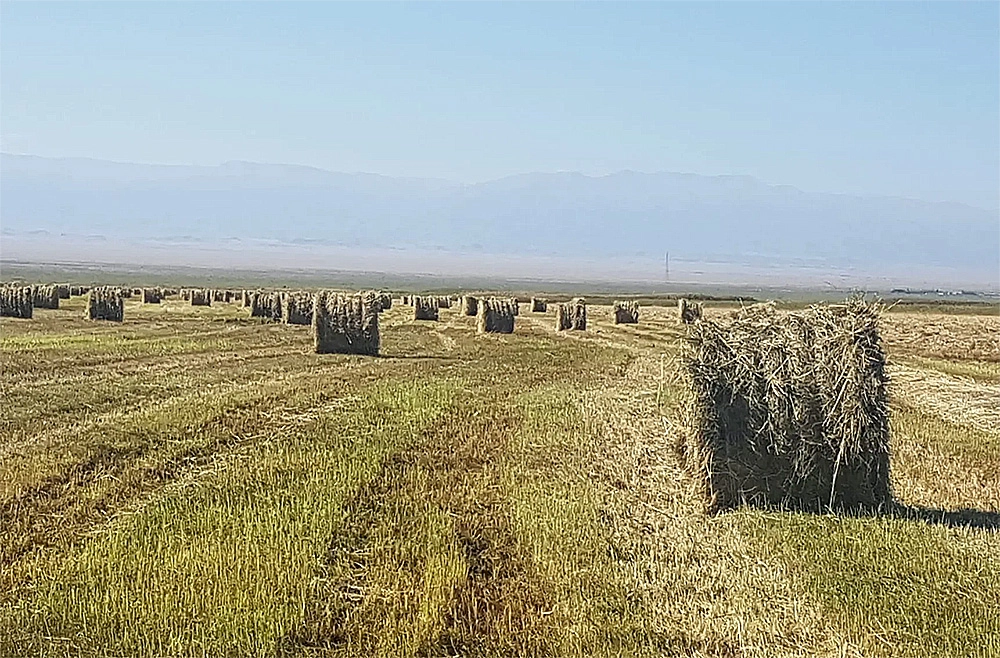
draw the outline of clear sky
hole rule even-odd
[[[479,181],[520,172],[570,170],[596,175],[621,170],[740,174],[811,190],[955,201],[996,209],[1000,192],[1000,3],[868,3],[503,3],[390,4],[213,2],[19,3],[0,4],[0,135],[4,152],[164,163],[216,164],[229,160],[308,164],[329,169]]]

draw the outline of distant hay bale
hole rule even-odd
[[[161,290],[154,288],[143,288],[141,291],[142,304],[160,304],[163,296]]]
[[[411,303],[411,296],[409,295],[402,295],[400,299],[400,304],[403,305],[410,305]]]
[[[124,289],[116,287],[105,286],[92,288],[89,292],[86,317],[91,320],[122,322],[124,313]]]
[[[313,304],[314,302],[313,295],[307,292],[298,291],[300,292],[290,292],[283,295],[282,304],[282,313],[281,320],[286,324],[308,325],[312,323]]]
[[[479,300],[477,316],[477,333],[513,333],[515,324],[515,312],[516,304],[508,299],[491,298]]]
[[[241,307],[245,308],[249,308],[251,306],[253,291],[246,290],[242,290],[241,295]]]
[[[133,295],[133,289],[129,287],[130,288],[120,288],[121,293],[123,298],[128,299],[130,299]]]
[[[24,319],[30,319],[33,317],[34,297],[32,286],[6,285],[0,288],[0,317],[8,317]]]
[[[437,302],[438,308],[449,309],[451,308],[451,298],[448,296],[439,296],[436,298]]]
[[[180,294],[182,301],[190,301],[191,297],[191,290],[189,289],[181,289]]]
[[[633,301],[615,301],[613,306],[614,324],[636,324],[639,320],[639,306],[637,302]]]
[[[57,294],[60,299],[68,299],[71,297],[70,290],[70,286],[61,284],[56,286]]]
[[[70,286],[70,296],[75,297],[82,296],[85,292],[84,288],[80,286]]]
[[[282,321],[282,295],[278,292],[254,291],[251,296],[250,305],[250,317],[254,317],[277,321]]]
[[[519,316],[519,301],[516,296],[509,299],[514,316]]]
[[[460,307],[462,314],[466,316],[476,316],[478,312],[479,301],[476,297],[469,295],[462,296]]]
[[[680,321],[685,324],[691,324],[701,320],[703,312],[703,308],[701,303],[691,302],[681,297],[678,301],[678,313]]]
[[[547,301],[543,299],[532,297],[530,300],[530,311],[534,313],[543,313],[547,312]]]
[[[557,331],[570,330],[586,330],[587,318],[587,311],[585,299],[580,298],[576,298],[566,303],[559,304],[557,308],[556,321],[556,327]]]
[[[212,290],[196,289],[189,290],[191,306],[211,306],[212,302]]]
[[[207,291],[207,293],[213,303],[214,302],[224,303],[227,301],[226,296],[226,291],[219,289],[214,289]]]
[[[437,298],[428,296],[414,296],[412,299],[414,311],[414,320],[428,320],[437,321],[439,318],[439,304]]]
[[[393,299],[391,294],[387,292],[379,292],[379,303],[381,310],[385,311],[391,309],[393,304]]]
[[[58,309],[60,300],[57,286],[53,285],[37,285],[32,287],[33,293],[33,307],[41,309]]]
[[[878,327],[881,306],[855,298],[842,305],[815,306],[801,313],[778,314],[772,305],[757,305],[743,310],[730,322],[704,320],[690,326],[683,369],[689,398],[679,411],[676,426],[677,447],[686,471],[702,486],[707,509],[714,512],[744,504],[818,511],[828,509],[876,509],[890,503],[888,378]]]
[[[348,295],[322,290],[315,295],[312,316],[312,324],[315,353],[320,354],[357,354],[378,356],[380,347],[379,318],[379,309],[377,303],[373,303],[362,294]]]

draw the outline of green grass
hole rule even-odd
[[[475,336],[472,320],[445,309],[440,323],[414,322],[404,306],[383,314],[382,358],[312,354],[308,328],[250,322],[234,305],[195,309],[174,300],[154,309],[129,301],[122,326],[83,321],[78,299],[60,311],[37,311],[33,321],[0,320],[0,378],[6,411],[0,417],[0,656],[197,656],[652,655],[763,656],[786,655],[940,656],[1000,655],[1000,544],[996,530],[952,527],[915,518],[843,518],[742,510],[710,518],[701,514],[697,493],[678,468],[660,419],[680,398],[670,373],[679,333],[667,310],[650,310],[638,327],[615,327],[601,308],[592,307],[590,331],[573,336],[552,332],[552,315],[522,313],[513,336]],[[1000,513],[997,436],[900,404],[893,413],[894,486],[904,505],[941,510],[941,519],[968,507],[984,515]],[[910,361],[909,365],[948,373],[954,362]]]

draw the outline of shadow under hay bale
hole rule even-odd
[[[613,306],[614,324],[637,324],[639,320],[639,306],[637,302],[633,301],[615,301]]]
[[[50,309],[54,310],[59,308],[60,299],[57,286],[51,285],[37,285],[32,287],[33,295],[33,307],[41,309]]]
[[[515,304],[509,300],[493,298],[478,301],[477,324],[477,333],[513,333],[515,324]]]
[[[314,301],[313,295],[307,292],[291,292],[283,294],[281,319],[285,324],[308,325],[312,323],[312,317]]]
[[[120,288],[104,286],[91,289],[89,293],[86,317],[91,320],[122,322],[124,313],[124,290]]]
[[[437,321],[439,318],[439,304],[437,299],[433,297],[417,296],[413,296],[414,320],[424,320]]]
[[[212,295],[210,290],[194,289],[189,290],[191,306],[211,306],[212,302]]]
[[[23,286],[7,285],[0,288],[0,317],[8,317],[24,319],[31,319],[33,316],[33,289],[29,286]]]
[[[547,304],[546,300],[532,297],[530,300],[530,311],[534,313],[543,313],[547,312]]]
[[[557,331],[571,330],[586,330],[587,318],[587,311],[585,299],[580,298],[576,298],[566,303],[559,304],[557,308],[556,321],[556,327]]]
[[[701,302],[689,302],[687,299],[681,298],[678,301],[678,313],[680,321],[684,324],[691,324],[701,320],[703,313],[703,308]]]
[[[853,299],[842,305],[817,306],[800,313],[778,314],[772,305],[749,306],[728,323],[704,320],[693,325],[688,333],[683,372],[689,396],[675,425],[677,447],[686,471],[703,486],[707,510],[714,512],[743,505],[816,511],[880,509],[890,504],[888,381],[878,328],[881,306]]]
[[[380,347],[379,318],[378,303],[372,303],[362,295],[345,295],[327,291],[319,291],[314,298],[313,319],[312,323],[315,352],[319,354],[357,354],[378,356]]]
[[[467,295],[462,297],[460,305],[461,313],[466,316],[476,316],[478,313],[479,305],[479,301],[475,296]]]

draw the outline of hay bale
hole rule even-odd
[[[211,306],[212,302],[212,291],[201,289],[193,289],[189,291],[191,306]]]
[[[255,317],[277,321],[281,321],[283,312],[282,294],[278,292],[254,291],[251,296],[250,305],[250,317]]]
[[[680,321],[685,324],[692,324],[701,320],[703,313],[703,308],[701,303],[691,302],[681,297],[678,301],[678,313]]]
[[[249,308],[251,305],[252,296],[252,292],[248,290],[242,290],[241,293],[241,304],[240,302],[242,308]]]
[[[10,285],[6,285],[0,288],[0,317],[8,317],[24,319],[31,319],[33,315],[34,301],[34,294],[31,286]]]
[[[379,292],[379,304],[381,310],[391,310],[393,302],[392,295],[387,292]]]
[[[409,295],[402,295],[400,299],[400,304],[403,305],[411,305],[411,296]]]
[[[53,285],[36,285],[32,287],[32,303],[35,308],[46,309],[58,309],[60,299],[57,287]]]
[[[426,320],[437,321],[439,318],[439,308],[438,299],[434,297],[413,296],[414,320]]]
[[[518,316],[519,314],[519,301],[516,297],[512,297],[508,300],[513,310],[513,315]]]
[[[191,297],[191,290],[189,289],[181,289],[180,294],[182,301],[190,301]]]
[[[476,316],[478,313],[479,301],[475,296],[467,295],[462,297],[460,307],[462,314],[466,316]]]
[[[515,322],[515,312],[516,304],[508,299],[487,298],[479,301],[477,316],[477,333],[513,333]]]
[[[70,296],[75,297],[82,296],[85,292],[82,286],[70,286]]]
[[[707,509],[714,512],[743,504],[819,511],[827,509],[876,509],[890,503],[888,381],[878,328],[881,306],[855,298],[842,305],[815,306],[802,313],[778,314],[772,305],[759,305],[743,310],[731,322],[700,321],[688,331],[683,370],[689,396],[675,423],[678,449],[686,471],[702,485]]]
[[[307,292],[300,291],[287,293],[282,296],[282,313],[281,320],[286,324],[308,325],[312,323],[313,306],[314,302],[313,295]]]
[[[437,307],[443,309],[451,309],[451,298],[448,296],[438,296],[436,299]]]
[[[70,286],[61,284],[56,286],[56,289],[59,299],[69,299],[71,295],[70,292]]]
[[[543,299],[532,297],[530,300],[530,311],[534,313],[543,313],[547,312],[547,301]]]
[[[315,295],[312,316],[312,324],[315,353],[320,354],[338,353],[343,354],[357,354],[377,356],[380,348],[379,317],[379,308],[363,295],[344,295],[329,291],[320,291]]]
[[[557,308],[556,321],[556,327],[557,331],[570,330],[586,330],[587,316],[586,301],[581,298],[576,298],[566,303],[559,304]]]
[[[159,289],[151,288],[143,288],[141,292],[142,304],[160,304],[162,299],[162,293]]]
[[[91,320],[97,320],[123,322],[125,290],[117,287],[104,286],[94,288],[89,291],[86,317]]]
[[[633,301],[615,301],[613,305],[614,324],[637,324],[639,320],[639,306],[637,302]]]

